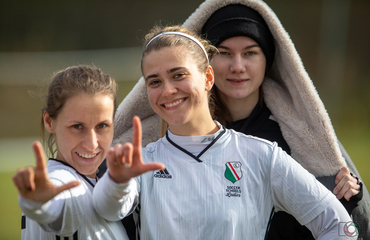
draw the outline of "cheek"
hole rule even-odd
[[[259,74],[264,76],[265,75],[266,67],[266,59],[263,57],[261,57],[257,63],[256,61],[256,67],[257,65],[256,69],[258,66],[258,70]]]
[[[148,89],[150,90],[147,90],[147,94],[149,103],[152,108],[156,106],[156,100],[157,98],[156,91],[152,89]]]
[[[262,63],[258,68],[256,68],[255,74],[260,80],[262,82],[264,78],[265,74],[265,67]]]
[[[214,71],[215,79],[219,75],[225,74],[228,68],[228,64],[227,61],[221,60],[220,58],[216,58],[218,59],[213,60],[211,65]]]
[[[106,152],[107,152],[110,147],[113,140],[113,132],[112,134],[108,136],[103,139],[103,146],[102,146]]]
[[[113,140],[114,134],[114,127],[112,127],[109,129],[109,133],[108,131],[107,135],[105,139],[105,143],[106,141],[109,146]]]
[[[216,77],[215,75],[215,79],[214,86],[215,87],[220,90],[224,89],[223,88],[223,83],[222,85],[223,81],[220,80],[220,77]]]

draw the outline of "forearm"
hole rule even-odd
[[[25,198],[21,196],[19,196],[19,201],[20,207],[23,213],[28,217],[41,224],[48,224],[52,223],[58,219],[61,216],[65,200],[62,196],[58,196],[45,203],[39,202]]]
[[[346,210],[338,200],[334,199],[332,201],[326,209],[314,219],[312,221],[305,225],[312,233],[315,239],[338,239],[340,231],[339,232],[341,226],[340,223],[346,223],[352,221]],[[357,239],[357,237],[352,238],[348,237],[348,239]]]
[[[120,220],[130,213],[132,209],[136,207],[138,199],[138,195],[136,187],[136,181],[132,178],[129,183],[125,184],[117,184],[111,179],[109,175],[109,170],[104,175],[98,182],[94,189],[93,196],[95,208],[96,210],[101,216],[110,221],[115,221]]]

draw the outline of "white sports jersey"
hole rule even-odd
[[[93,187],[94,183],[84,176],[79,175],[74,169],[56,160],[49,160],[47,164],[48,175],[53,184],[60,185],[76,180],[82,182],[79,186],[63,192],[48,202],[44,204],[20,197],[20,202],[21,208],[25,215],[22,216],[22,240],[49,240],[68,239],[72,240],[83,239],[116,239],[123,240],[128,239],[125,229],[120,221],[108,221],[101,217],[95,210],[93,203]],[[60,206],[62,212],[57,210]]]
[[[336,200],[334,195],[274,143],[230,130],[223,129],[213,136],[181,137],[194,140],[199,145],[206,141],[213,141],[207,147],[196,156],[176,144],[167,136],[154,143],[149,144],[143,151],[143,162],[162,162],[166,166],[165,170],[149,172],[139,176],[127,184],[117,184],[114,188],[108,184],[107,173],[98,184],[94,194],[94,200],[98,211],[105,216],[113,219],[123,217],[131,208],[136,199],[140,198],[141,239],[263,239],[273,206],[278,210],[289,212],[303,225],[310,222],[326,209],[330,202]],[[114,212],[120,202],[118,197],[123,191],[127,193],[122,199],[128,203],[120,213]],[[108,194],[115,196],[107,201]]]

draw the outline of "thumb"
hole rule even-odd
[[[57,187],[56,190],[56,195],[57,195],[62,192],[66,190],[68,190],[77,186],[81,184],[80,183],[79,181],[74,181],[70,182],[61,186]]]
[[[145,172],[157,170],[161,169],[161,170],[165,169],[165,165],[161,163],[150,163],[143,165],[143,167],[142,169],[143,173]]]

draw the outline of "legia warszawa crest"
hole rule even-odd
[[[226,165],[225,176],[225,178],[229,180],[233,183],[234,183],[242,178],[242,172],[241,168],[242,164],[239,162],[228,162],[224,165]]]

